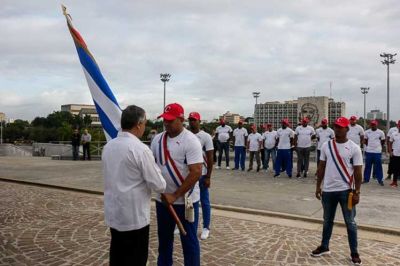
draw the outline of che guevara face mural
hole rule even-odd
[[[300,110],[299,117],[300,120],[304,118],[308,118],[310,122],[310,124],[317,124],[319,120],[319,112],[318,107],[314,104],[310,103],[306,103],[302,105]]]

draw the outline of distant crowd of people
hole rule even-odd
[[[297,153],[296,178],[306,178],[309,170],[310,155],[314,141],[316,141],[316,151],[317,165],[320,161],[321,149],[325,143],[335,138],[334,130],[328,126],[328,120],[325,118],[320,121],[320,126],[315,129],[309,125],[309,118],[303,118],[298,126],[293,130],[288,119],[282,119],[280,128],[276,130],[268,123],[263,126],[263,133],[258,133],[255,124],[250,127],[250,133],[243,126],[243,121],[239,122],[234,130],[222,120],[216,129],[213,138],[218,156],[215,154],[216,169],[221,169],[222,158],[225,154],[225,169],[231,169],[229,153],[232,142],[234,153],[234,166],[231,170],[245,170],[246,153],[249,155],[249,165],[246,171],[252,171],[254,158],[257,164],[256,171],[272,169],[276,178],[285,170],[288,177],[292,179],[293,159],[293,151]],[[384,187],[384,175],[382,165],[382,151],[385,144],[390,155],[387,179],[393,179],[390,185],[397,188],[397,180],[400,173],[400,141],[398,137],[400,125],[400,120],[396,127],[391,128],[387,134],[378,128],[378,121],[374,120],[370,121],[369,128],[365,129],[357,123],[357,117],[351,116],[349,120],[350,124],[346,137],[353,142],[363,150],[365,163],[363,178],[363,183],[369,183],[372,175],[380,185]]]

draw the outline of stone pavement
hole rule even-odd
[[[314,198],[315,186],[315,180],[312,174],[306,179],[288,179],[284,173],[280,178],[273,178],[273,172],[246,172],[221,169],[222,170],[214,170],[213,175],[211,193],[211,203],[217,204],[271,211],[322,219],[322,207],[320,202]],[[0,157],[0,178],[19,180],[98,191],[103,191],[103,180],[100,161],[59,161],[41,157]],[[357,207],[357,219],[359,223],[381,227],[387,227],[400,228],[400,189],[394,189],[388,186],[388,180],[385,187],[379,187],[373,179],[370,183],[362,186],[361,202]],[[312,163],[310,173],[315,172],[315,163]],[[342,215],[338,209],[337,220],[342,220]]]
[[[0,265],[108,265],[109,230],[105,226],[103,220],[103,201],[101,196],[4,182],[0,182]],[[331,243],[332,255],[316,259],[309,256],[309,251],[319,244],[321,232],[293,222],[286,226],[282,221],[265,222],[262,217],[251,217],[241,214],[214,211],[212,219],[212,232],[209,240],[201,241],[202,257],[202,265],[350,265],[347,239],[343,231],[335,230]],[[359,248],[364,265],[400,265],[400,238],[392,236],[380,241],[364,238],[360,232]],[[157,242],[155,218],[153,211],[150,238],[149,264],[154,266],[157,254]],[[176,238],[175,265],[183,265],[180,245]]]

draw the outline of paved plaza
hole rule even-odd
[[[283,173],[280,178],[273,178],[273,172],[245,172],[222,169],[213,172],[211,192],[211,203],[216,204],[240,207],[299,215],[305,217],[322,219],[322,207],[320,201],[315,199],[315,180],[312,174],[307,178],[299,180],[295,178],[289,179]],[[103,191],[103,180],[100,161],[61,161],[40,157],[0,157],[0,178],[3,178],[48,184],[52,185],[70,187],[101,192]],[[357,208],[357,223],[375,226],[381,228],[386,227],[400,229],[400,189],[391,188],[387,180],[385,187],[381,187],[372,179],[370,183],[362,186],[361,201]],[[342,221],[342,215],[338,209],[337,219]],[[315,172],[315,163],[312,163],[310,173]]]
[[[0,265],[108,265],[109,230],[104,225],[102,196],[5,182],[0,182]],[[310,250],[318,245],[320,240],[320,228],[298,222],[271,220],[259,217],[215,210],[212,219],[212,233],[209,239],[201,242],[202,256],[202,265],[346,265],[350,265],[348,246],[344,230],[336,229],[331,244],[332,255],[317,259],[309,257]],[[374,236],[368,237],[367,233],[360,232],[359,248],[364,265],[400,265],[400,237],[390,236],[379,242]],[[153,211],[150,238],[149,264],[154,266],[157,254],[157,242],[155,218]],[[181,249],[176,239],[175,265],[182,265]]]

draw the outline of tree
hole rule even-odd
[[[91,116],[86,114],[83,119],[83,124],[85,128],[88,128],[92,123],[92,121]]]

